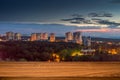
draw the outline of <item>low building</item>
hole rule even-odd
[[[81,52],[85,55],[94,55],[96,50],[94,49],[82,49]]]

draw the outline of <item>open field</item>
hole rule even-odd
[[[106,77],[52,77],[48,78],[44,77],[45,78],[37,77],[33,77],[35,78],[31,77],[27,78],[29,77],[25,78],[27,77],[6,77],[8,78],[4,77],[6,78],[0,78],[0,80],[120,80],[120,78],[116,77],[111,77],[113,78],[108,77],[110,78]]]
[[[59,62],[61,63],[53,62],[0,62],[0,77],[22,77],[20,78],[25,77],[37,77],[35,78],[42,77],[52,77],[50,78],[55,77],[120,77],[120,62]],[[0,80],[2,80],[1,78]],[[44,78],[43,80],[45,80]]]

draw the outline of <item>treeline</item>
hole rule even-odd
[[[115,55],[111,55],[106,52],[104,52],[97,50],[96,51],[94,54],[95,55],[82,55],[81,50],[81,49],[85,47],[84,46],[74,43],[57,42],[52,43],[48,42],[41,42],[37,41],[31,42],[14,41],[10,41],[8,42],[0,42],[0,56],[1,60],[10,61],[46,61],[50,60],[51,61],[55,61],[55,59],[60,59],[60,61],[120,61],[120,56],[119,54]],[[55,54],[54,56],[52,55]]]
[[[0,42],[0,53],[2,57],[3,60],[7,60],[5,59],[19,61],[19,60],[34,61],[46,61],[51,59],[51,56],[53,53],[58,54],[63,50],[68,49],[79,49],[80,51],[81,47],[79,44],[72,43],[58,42],[51,43],[49,42],[41,42],[37,41],[31,42],[27,42],[15,41],[17,42],[13,41],[9,41],[11,42]]]

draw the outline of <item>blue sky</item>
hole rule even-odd
[[[95,36],[102,37],[115,37],[120,38],[120,8],[120,0],[0,0],[0,34],[4,34],[6,31],[10,31],[19,32],[23,34],[30,34],[34,32],[54,32],[59,36],[64,36],[65,32],[70,31],[72,32],[77,31],[82,31],[83,33],[83,35]]]

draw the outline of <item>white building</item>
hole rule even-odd
[[[81,32],[74,32],[73,34],[73,38],[75,43],[82,44],[82,36]]]
[[[65,37],[66,42],[70,42],[73,41],[73,36],[72,32],[68,32],[64,35],[66,35],[66,39]]]

